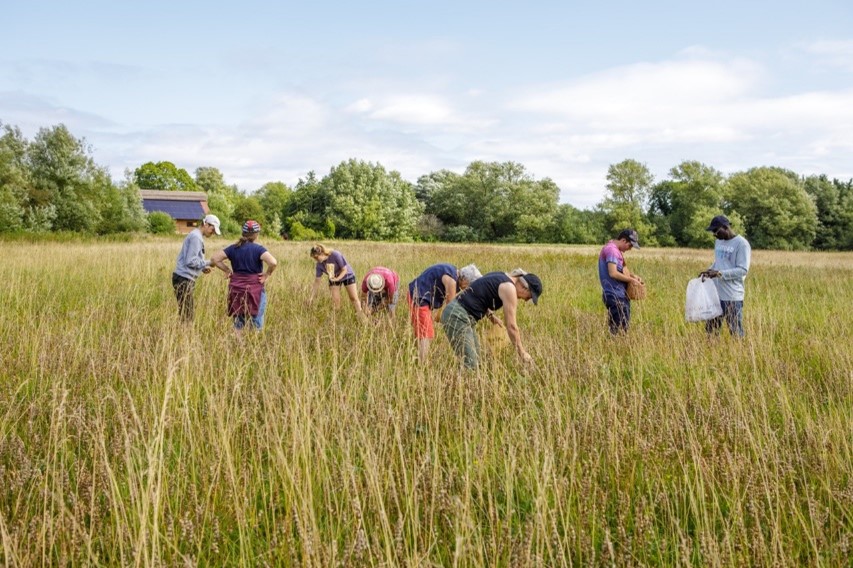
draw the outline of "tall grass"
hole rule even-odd
[[[480,373],[462,375],[440,330],[427,366],[419,366],[403,301],[391,326],[359,325],[349,305],[334,313],[326,293],[310,309],[304,304],[314,272],[306,243],[272,243],[280,268],[268,283],[267,329],[238,343],[225,315],[225,280],[216,274],[201,277],[196,290],[197,321],[189,328],[178,323],[170,281],[178,240],[127,243],[6,243],[0,316],[0,559],[4,565],[536,566],[639,565],[743,566],[850,565],[853,541],[853,256],[758,252],[747,282],[746,340],[706,339],[701,327],[682,322],[685,282],[709,264],[711,251],[631,251],[628,263],[650,283],[650,298],[634,304],[631,333],[615,339],[608,337],[596,270],[597,248],[337,243],[361,276],[373,265],[391,266],[406,283],[432,262],[477,263],[483,272],[521,266],[540,275],[546,288],[539,306],[523,305],[518,314],[525,343],[538,365],[522,373],[511,350],[495,341]],[[228,243],[208,240],[208,252]]]

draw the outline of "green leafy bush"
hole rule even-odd
[[[156,234],[171,234],[176,232],[175,223],[171,216],[165,212],[155,211],[148,214],[148,220],[149,232]]]
[[[303,241],[309,241],[322,240],[323,236],[320,232],[307,228],[298,221],[293,221],[290,226],[290,233],[289,235],[292,240]]]

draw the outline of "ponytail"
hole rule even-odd
[[[243,233],[239,239],[235,244],[235,247],[239,248],[240,247],[248,242],[254,242],[257,237],[257,233]]]
[[[332,254],[333,250],[328,248],[321,244],[313,244],[310,250],[310,257],[315,258],[321,254],[328,256]]]

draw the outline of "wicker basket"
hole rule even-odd
[[[644,283],[639,283],[635,280],[631,280],[627,285],[627,295],[630,300],[642,300],[646,298],[646,288]]]

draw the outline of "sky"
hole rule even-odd
[[[696,160],[727,174],[760,166],[779,166],[804,175],[821,174],[844,180],[853,179],[853,4],[850,0],[626,1],[355,1],[77,1],[7,0],[0,5],[0,122],[20,128],[27,138],[61,123],[90,146],[92,158],[117,180],[145,162],[169,161],[193,174],[198,167],[217,167],[228,182],[249,193],[274,180],[293,186],[311,170],[321,177],[349,158],[377,163],[410,181],[441,168],[461,173],[475,160],[520,162],[535,179],[551,178],[560,188],[560,202],[591,208],[605,196],[608,167],[629,158],[644,163],[659,182],[683,160]]]

